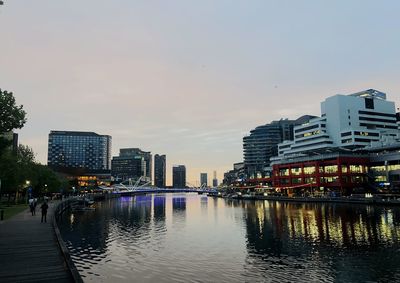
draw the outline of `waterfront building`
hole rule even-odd
[[[350,195],[356,187],[365,188],[368,183],[368,176],[369,154],[359,154],[349,153],[345,151],[334,152],[310,156],[299,157],[288,160],[282,160],[274,162],[273,167],[273,175],[272,180],[273,186],[280,192],[290,195],[300,193],[305,190],[313,194],[325,194],[330,193],[336,195]]]
[[[395,192],[400,193],[400,133],[398,138],[386,144],[376,144],[366,149],[370,155],[370,167],[369,174],[373,179],[376,186],[381,189],[388,189]]]
[[[218,186],[217,174],[215,170],[213,173],[213,179],[212,184],[214,188]]]
[[[186,186],[186,167],[183,165],[174,165],[173,168],[173,187],[176,188],[185,188]]]
[[[296,120],[290,120],[286,119],[272,122],[271,123],[256,127],[255,129],[251,130],[249,135],[243,138],[243,149],[245,170],[249,178],[259,178],[263,177],[267,174],[270,163],[270,158],[278,154],[278,144],[285,140],[293,140],[293,127],[307,122],[315,116],[305,115]]]
[[[141,149],[137,148],[124,148],[120,149],[120,157],[126,157],[128,158],[134,156],[142,156],[145,162],[145,172],[144,176],[147,182],[151,182],[152,178],[152,157],[151,152],[143,151]]]
[[[207,187],[208,185],[208,177],[207,173],[200,173],[200,186],[204,186]]]
[[[240,163],[234,163],[233,166],[233,170],[231,170],[225,173],[224,174],[223,184],[227,186],[233,185],[236,184],[238,185],[244,181],[245,177],[244,164],[243,162],[238,162]]]
[[[294,127],[294,140],[281,142],[278,146],[278,156],[271,158],[273,175],[269,180],[275,188],[289,194],[301,193],[305,190],[315,193],[330,193],[349,195],[358,191],[376,190],[378,184],[384,184],[393,188],[397,186],[398,172],[400,160],[396,151],[400,149],[400,132],[398,128],[398,121],[394,102],[386,101],[386,94],[369,88],[368,90],[348,95],[337,95],[327,98],[321,105],[321,117],[312,119],[307,123]]]
[[[159,188],[165,188],[166,186],[166,155],[162,155],[156,154],[154,157],[154,185]]]
[[[48,166],[58,171],[61,171],[71,169],[96,170],[110,170],[111,148],[111,136],[107,135],[100,135],[93,132],[63,131],[51,131],[48,138]]]
[[[398,128],[394,102],[386,101],[386,94],[372,89],[363,91],[348,95],[339,95],[331,96],[321,103],[321,117],[314,118],[307,122],[294,127],[294,137],[293,141],[286,140],[278,145],[278,156],[282,158],[299,155],[309,152],[323,151],[334,148],[342,148],[350,150],[364,148],[368,146],[373,142],[382,140],[389,136],[396,136],[398,132]]]
[[[147,167],[152,162],[147,158],[151,158],[151,154],[149,152],[145,152],[137,148],[123,148],[125,149],[120,149],[119,156],[113,157],[112,161],[111,170],[111,174],[116,181],[123,181],[130,180],[135,182],[140,178],[144,182],[149,182],[152,180],[148,175],[149,171]]]

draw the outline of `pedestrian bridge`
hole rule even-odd
[[[126,195],[132,194],[151,193],[197,193],[201,194],[206,193],[217,193],[217,190],[213,188],[201,188],[203,187],[197,188],[166,188],[144,187],[130,186],[118,184],[110,187],[100,186],[100,190],[101,189],[110,193]]]

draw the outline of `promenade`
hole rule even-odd
[[[37,208],[36,215],[32,216],[28,209],[8,220],[0,222],[0,282],[73,282],[73,279],[59,247],[52,223],[53,210],[58,202],[50,202],[47,218],[47,223],[41,223],[40,203]]]

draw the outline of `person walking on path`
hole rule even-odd
[[[29,206],[32,216],[36,215],[35,214],[35,210],[36,206],[35,201],[32,197],[30,200],[29,198]]]
[[[46,201],[41,205],[42,218],[41,216],[41,223],[43,223],[43,218],[45,223],[46,221],[47,223],[47,211],[49,206],[48,205]]]

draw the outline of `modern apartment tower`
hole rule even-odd
[[[107,135],[100,135],[93,132],[63,131],[51,131],[48,140],[48,166],[58,170],[65,168],[80,168],[90,170],[110,170],[111,148],[111,136]]]
[[[166,155],[162,155],[156,154],[154,157],[154,185],[159,188],[165,188],[166,186]]]
[[[207,173],[200,173],[200,186],[204,186],[207,187],[208,185],[208,177]]]
[[[348,95],[339,95],[331,96],[321,103],[321,117],[312,119],[307,123],[294,127],[294,141],[285,141],[279,145],[279,149],[278,153],[280,158],[295,156],[309,152],[325,151],[330,148],[340,148],[346,150],[351,150],[365,148],[377,142],[389,139],[396,136],[398,132],[395,103],[386,100],[386,94],[373,89],[363,91]]]
[[[186,167],[183,165],[177,165],[173,166],[173,187],[176,188],[185,188],[186,186]]]
[[[250,135],[244,137],[243,142],[244,164],[246,173],[249,178],[265,177],[267,169],[270,165],[270,158],[278,154],[278,144],[285,140],[293,140],[293,127],[304,123],[314,117],[314,116],[305,115],[296,120],[290,120],[286,119],[272,122],[258,127],[250,131]]]

